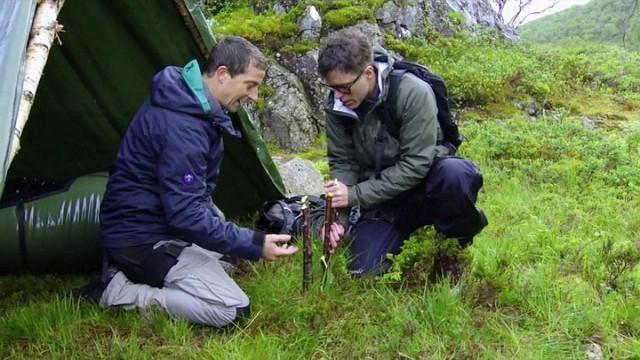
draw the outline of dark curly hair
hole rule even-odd
[[[343,73],[358,73],[373,61],[372,47],[369,41],[360,31],[353,29],[344,29],[331,34],[320,49],[318,59],[318,69],[319,75],[325,79],[329,72],[336,70]]]

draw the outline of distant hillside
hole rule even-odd
[[[624,29],[627,28],[626,45],[628,49],[640,50],[640,4],[631,17],[632,11],[637,0],[594,0],[582,6],[577,6],[526,24],[517,29],[523,40],[538,43],[560,42],[577,38],[599,42],[623,45],[623,39]]]

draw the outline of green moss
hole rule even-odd
[[[258,90],[258,98],[256,102],[256,109],[259,110],[263,110],[265,109],[267,104],[267,100],[275,94],[275,89],[272,87],[264,83],[262,84],[261,84]]]
[[[289,11],[285,16],[286,19],[295,23],[299,17],[303,16],[305,10],[308,6],[312,5],[316,7],[321,14],[325,12],[328,7],[329,3],[325,1],[321,0],[310,0],[301,2]]]
[[[276,15],[272,13],[256,14],[251,8],[245,7],[235,9],[221,12],[214,18],[218,24],[213,29],[214,33],[222,35],[235,35],[244,37],[249,40],[262,46],[277,49],[285,39],[294,36],[297,30],[297,26],[294,22],[290,21],[283,15]]]
[[[314,161],[314,166],[317,171],[323,176],[323,180],[326,181],[330,180],[330,169],[328,163],[327,159],[323,160]]]
[[[269,153],[272,157],[275,156],[285,156],[287,155],[286,151],[282,148],[278,142],[274,140],[275,141],[270,141],[266,143],[266,147]]]
[[[256,101],[256,103],[255,105],[257,110],[261,111],[265,109],[267,104],[265,99],[259,97]]]
[[[460,25],[464,24],[465,20],[465,19],[464,15],[460,12],[453,11],[448,13],[448,17],[451,24],[456,25]]]
[[[321,133],[318,137],[314,143],[307,150],[303,152],[298,154],[300,158],[313,161],[326,158],[327,154],[327,138],[325,133]]]
[[[324,17],[326,23],[329,28],[333,29],[337,29],[345,27],[362,20],[370,19],[372,15],[371,10],[363,6],[349,6],[342,8],[328,11]]]
[[[264,99],[269,98],[275,94],[275,88],[264,83],[260,85],[258,89],[258,94],[262,96]]]
[[[480,107],[480,114],[482,114],[484,118],[488,118],[492,119],[499,118],[509,118],[520,114],[522,112],[511,102],[497,102],[486,104]]]
[[[318,42],[310,41],[304,41],[300,42],[296,42],[288,45],[283,46],[280,51],[285,54],[290,53],[294,53],[300,55],[305,54],[310,51],[318,47]]]

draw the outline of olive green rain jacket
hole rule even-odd
[[[449,154],[448,147],[437,144],[444,138],[437,119],[437,107],[434,93],[428,84],[411,74],[404,74],[400,81],[395,99],[396,119],[402,120],[398,140],[385,131],[384,140],[384,154],[382,160],[382,169],[380,178],[375,177],[375,139],[381,124],[376,108],[387,99],[390,71],[394,60],[383,48],[376,46],[374,50],[374,57],[386,56],[387,62],[376,62],[380,95],[372,109],[361,118],[334,96],[333,91],[329,94],[325,108],[327,114],[326,127],[328,142],[328,155],[331,176],[348,186],[349,197],[348,207],[359,205],[365,209],[369,207],[394,198],[403,192],[411,189],[424,180],[435,159]]]

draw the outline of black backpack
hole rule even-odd
[[[407,72],[412,74],[430,85],[434,93],[438,110],[437,118],[444,135],[444,143],[449,147],[451,156],[455,153],[465,138],[460,133],[457,124],[453,121],[450,111],[450,100],[448,96],[446,86],[442,78],[432,72],[425,66],[407,61],[397,60],[394,63],[389,76],[389,86],[387,100],[375,109],[382,122],[376,138],[375,161],[376,159],[376,173],[378,178],[380,174],[383,151],[383,142],[385,129],[394,138],[398,139],[401,125],[400,119],[397,119],[395,107],[395,98],[401,77]]]
[[[275,201],[268,202],[264,204],[256,223],[256,228],[267,233],[274,234],[281,234],[300,235],[302,232],[302,206],[301,201],[303,195],[299,195]],[[324,220],[324,208],[325,202],[323,198],[317,196],[309,195],[308,198],[310,209],[310,225],[312,230],[321,225]]]

